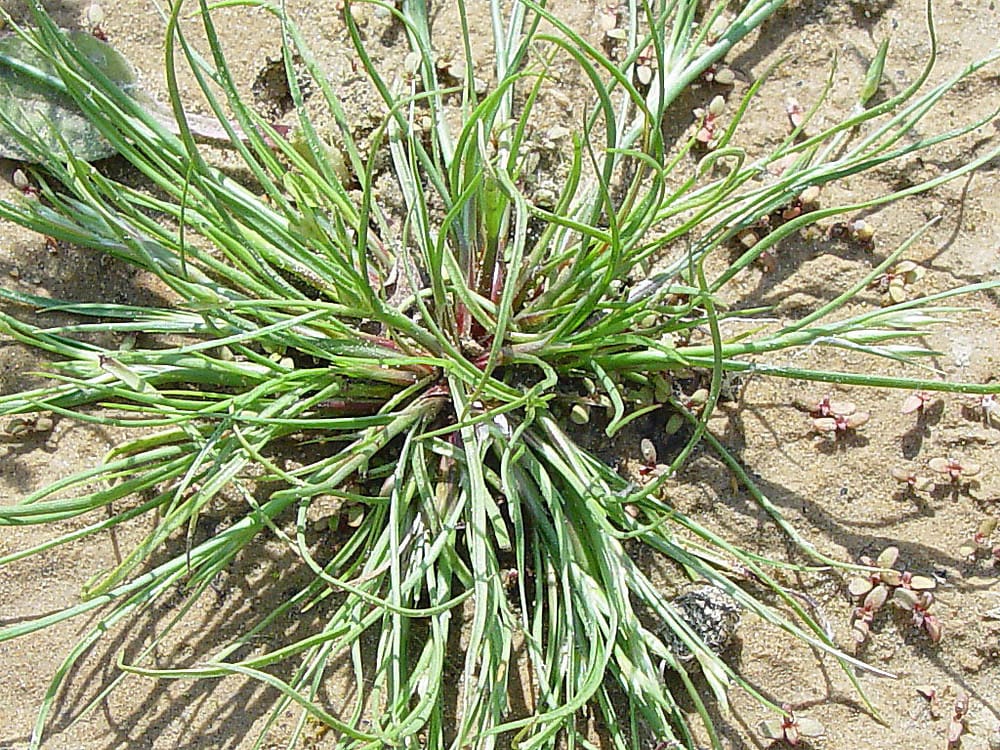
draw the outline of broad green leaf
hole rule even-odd
[[[32,43],[38,40],[37,32],[28,30],[27,38],[16,33],[0,37],[0,153],[3,157],[25,161],[37,161],[43,151],[63,153],[68,147],[76,157],[88,161],[109,157],[116,151],[88,119],[66,91],[54,67]],[[110,46],[84,31],[69,31],[66,35],[82,54],[125,91],[137,89],[135,72],[130,63]],[[30,148],[32,141],[40,144],[38,149]]]

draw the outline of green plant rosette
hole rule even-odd
[[[0,204],[0,216],[60,240],[114,257],[156,276],[176,297],[168,308],[57,301],[5,289],[8,301],[79,316],[80,323],[45,327],[2,313],[0,332],[53,354],[50,384],[0,397],[0,415],[51,414],[120,429],[126,436],[100,464],[0,508],[2,525],[81,523],[73,531],[0,559],[3,565],[146,517],[154,528],[88,585],[79,604],[0,629],[0,640],[24,636],[73,617],[94,617],[52,681],[31,738],[38,748],[61,687],[74,665],[106,632],[153,613],[154,603],[179,591],[185,604],[120,673],[172,679],[257,678],[278,691],[257,746],[288,707],[302,715],[286,742],[293,746],[314,721],[331,728],[342,747],[555,747],[588,741],[579,718],[592,709],[614,747],[696,740],[671,685],[682,684],[712,743],[719,745],[704,698],[668,643],[682,642],[720,703],[733,681],[771,706],[694,631],[630,552],[638,545],[730,596],[743,608],[839,659],[852,681],[860,663],[838,650],[818,622],[772,577],[775,567],[833,566],[791,527],[706,427],[728,374],[741,372],[849,384],[986,394],[997,386],[808,369],[779,364],[771,353],[825,344],[910,363],[929,353],[917,340],[940,317],[958,312],[953,297],[994,286],[985,282],[847,316],[843,306],[896,261],[913,239],[888,255],[869,275],[798,321],[726,339],[719,324],[758,314],[719,304],[725,285],[787,236],[821,220],[898,200],[969,173],[998,155],[996,148],[925,184],[792,217],[711,276],[705,260],[732,251],[733,239],[809,189],[889,163],[972,131],[980,122],[935,137],[914,134],[924,114],[953,87],[994,60],[981,60],[939,86],[926,86],[934,55],[933,24],[928,69],[901,93],[870,106],[887,52],[883,45],[851,116],[805,137],[806,122],[765,156],[751,160],[738,145],[738,125],[763,81],[753,82],[705,153],[696,139],[666,143],[661,126],[681,93],[776,12],[782,2],[755,0],[729,8],[682,1],[630,7],[614,59],[537,2],[493,3],[495,72],[483,94],[467,47],[465,75],[448,82],[438,73],[426,5],[408,0],[399,5],[375,3],[401,27],[413,53],[403,68],[380,73],[348,1],[342,14],[359,62],[385,104],[382,124],[362,141],[353,131],[337,93],[282,8],[261,2],[223,3],[269,11],[280,28],[289,89],[299,118],[289,139],[239,98],[207,2],[190,3],[211,50],[204,59],[189,41],[185,2],[167,9],[165,71],[176,128],[168,128],[91,56],[86,36],[62,34],[36,2],[32,32],[35,78],[57,80],[61,99],[145,180],[145,188],[115,180],[88,162],[94,154],[7,115],[7,145],[39,165],[29,171],[38,194]],[[150,655],[221,573],[277,541],[289,552],[308,581],[271,611],[256,612],[239,636],[193,663],[168,669]],[[675,508],[661,489],[702,441],[719,454],[803,553],[805,562],[781,562],[749,553]],[[523,167],[533,114],[556,58],[572,60],[593,87],[594,101],[571,141],[561,190],[545,202],[526,194]],[[572,416],[613,439],[641,420],[674,418],[687,424],[669,457],[643,482],[632,482],[580,445]],[[188,126],[176,80],[182,64],[194,74],[241,162],[241,179],[211,164]],[[308,612],[320,619],[309,632],[259,648],[284,622]],[[536,701],[529,712],[514,711],[508,695],[513,680],[529,682]],[[326,680],[345,677],[352,686],[334,707],[323,697]],[[111,349],[88,342],[93,330],[120,333],[130,344]],[[221,502],[230,522],[205,533],[198,521]],[[395,204],[379,187],[386,155],[399,192]],[[681,387],[701,381],[708,393],[694,410]],[[335,507],[336,529],[310,523],[319,507]],[[656,61],[643,86],[634,71],[640,53]],[[319,99],[330,116],[333,134],[312,119]],[[765,585],[769,599],[739,585],[748,578]],[[316,97],[306,105],[299,59]],[[677,246],[687,248],[679,261],[657,261]]]

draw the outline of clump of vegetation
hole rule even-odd
[[[65,138],[6,113],[0,120],[30,162],[23,200],[0,204],[0,215],[58,240],[120,259],[157,277],[176,296],[170,308],[55,300],[4,290],[7,301],[80,316],[81,323],[44,327],[0,314],[3,334],[52,354],[52,384],[0,397],[0,414],[74,419],[132,433],[100,464],[0,508],[0,525],[43,524],[86,518],[74,531],[0,560],[3,565],[146,517],[154,528],[112,568],[96,574],[79,604],[0,629],[0,640],[18,637],[91,612],[96,617],[53,679],[32,736],[37,748],[61,684],[89,646],[171,594],[187,602],[157,635],[162,640],[223,570],[279,541],[310,575],[301,589],[216,652],[174,669],[153,664],[147,648],[123,672],[163,678],[208,679],[240,673],[278,690],[271,721],[294,704],[303,715],[288,744],[297,742],[310,719],[332,728],[343,746],[489,747],[504,737],[530,748],[580,740],[579,712],[592,707],[617,747],[695,741],[662,670],[672,666],[716,744],[709,712],[671,643],[681,642],[720,702],[733,680],[785,718],[769,736],[807,734],[789,709],[771,705],[721,659],[628,553],[626,544],[645,545],[749,611],[855,667],[800,604],[771,578],[772,561],[747,553],[674,507],[661,489],[704,440],[814,563],[831,564],[792,529],[706,427],[730,372],[932,391],[994,392],[996,387],[790,367],[768,356],[805,346],[836,346],[909,363],[929,352],[913,341],[945,313],[951,297],[988,287],[986,282],[841,317],[846,302],[896,268],[907,242],[821,308],[794,322],[724,338],[721,324],[757,314],[719,305],[725,287],[788,236],[820,221],[882,205],[969,173],[998,154],[995,149],[928,183],[830,208],[813,204],[818,187],[919,152],[980,125],[926,138],[913,131],[926,111],[984,60],[939,86],[925,88],[935,44],[926,71],[903,92],[872,105],[887,50],[880,49],[851,116],[825,129],[807,130],[822,102],[796,114],[793,132],[769,153],[752,161],[738,145],[738,128],[759,81],[723,116],[716,106],[686,143],[666,143],[661,124],[683,91],[720,70],[727,53],[782,6],[777,0],[752,0],[732,8],[687,1],[636,6],[605,29],[616,54],[594,46],[540,4],[493,2],[495,77],[485,88],[466,48],[464,76],[436,64],[425,3],[378,4],[403,28],[413,52],[403,70],[381,73],[346,2],[343,13],[360,65],[385,103],[385,117],[362,149],[336,94],[291,20],[278,6],[240,2],[272,12],[281,30],[289,91],[300,117],[290,139],[241,100],[216,36],[212,7],[197,6],[212,57],[199,57],[180,22],[183,2],[173,3],[165,26],[171,121],[106,73],[78,37],[64,35],[36,4],[34,27],[12,30],[37,55],[32,66],[0,54],[0,65],[69,102],[149,187],[113,180]],[[573,139],[562,190],[540,201],[524,191],[525,141],[553,59],[563,56],[578,66],[593,86],[594,102]],[[581,424],[613,436],[649,414],[685,438],[668,458],[648,452],[645,481],[633,484],[572,439]],[[175,65],[189,66],[250,179],[234,179],[207,159],[181,106]],[[263,649],[257,638],[309,608],[323,616],[315,630]],[[342,161],[302,104],[305,77],[336,123]],[[323,682],[346,657],[354,684],[349,705],[323,702]],[[520,662],[537,700],[527,715],[512,712],[507,691]],[[387,151],[404,206],[384,202],[376,185],[381,155]],[[92,330],[119,332],[127,343],[108,349],[87,340]],[[770,588],[782,610],[737,585],[748,577]],[[232,521],[207,530],[198,520],[221,502]],[[333,508],[339,529],[310,524],[318,507]],[[714,277],[705,261],[739,253]],[[461,630],[465,656],[449,650]],[[658,260],[683,246],[679,260]]]
[[[850,595],[860,603],[854,610],[852,625],[852,634],[859,643],[865,642],[870,634],[870,627],[878,611],[889,600],[906,611],[912,612],[913,627],[924,629],[933,642],[937,643],[942,637],[942,626],[937,617],[928,612],[933,601],[932,590],[937,587],[934,578],[894,568],[899,552],[898,548],[890,545],[880,553],[875,561],[863,555],[862,563],[879,569],[866,577],[857,576],[850,581],[848,588]]]

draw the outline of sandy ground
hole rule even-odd
[[[835,749],[946,748],[946,732],[958,692],[970,696],[963,750],[985,750],[1000,720],[1000,562],[966,559],[959,550],[984,519],[1000,515],[1000,421],[985,420],[970,399],[944,396],[921,413],[901,414],[904,393],[750,379],[738,404],[722,409],[711,423],[797,530],[827,555],[853,561],[895,544],[905,569],[939,579],[935,611],[945,634],[936,646],[900,612],[880,610],[866,645],[854,645],[850,630],[852,608],[844,576],[827,571],[787,577],[783,584],[812,595],[840,645],[899,679],[859,678],[884,722],[865,711],[839,666],[759,622],[744,623],[734,658],[745,676],[765,694],[826,725],[826,737],[810,746]],[[786,243],[771,270],[755,269],[730,290],[732,303],[775,305],[775,318],[795,318],[844,289],[929,218],[941,218],[907,256],[927,269],[914,294],[997,277],[1000,266],[1000,165],[992,163],[978,174],[865,217],[877,227],[873,249],[821,236]],[[791,2],[762,32],[756,44],[731,58],[739,93],[768,67],[775,67],[738,140],[754,154],[786,133],[785,102],[791,96],[809,105],[828,77],[837,56],[829,116],[848,110],[867,62],[886,33],[893,41],[885,76],[890,94],[913,79],[927,58],[924,4],[915,0],[868,2]],[[276,695],[236,679],[195,685],[127,679],[93,711],[79,718],[80,708],[114,678],[118,654],[130,656],[158,628],[154,617],[113,635],[74,671],[56,712],[46,748],[245,748]],[[157,301],[158,291],[140,276],[67,247],[47,250],[41,238],[5,225],[0,236],[0,277],[15,288],[72,298]],[[23,748],[49,680],[86,624],[71,622],[0,647],[0,750]],[[15,622],[75,600],[89,576],[114,558],[111,542],[69,546],[0,569],[0,621]],[[717,458],[700,451],[670,491],[678,506],[752,551],[782,556],[788,543],[745,493],[735,492]],[[50,433],[0,443],[0,498],[8,503],[54,478],[94,464],[117,436],[61,420]],[[288,588],[265,574],[263,562],[230,571],[216,601],[202,603],[164,657],[208,652],[252,607],[265,608]],[[941,353],[932,363],[947,378],[982,382],[997,375],[998,297],[982,295],[970,300],[980,311],[961,315],[926,338]],[[1000,10],[988,0],[942,0],[935,9],[941,54],[931,82],[940,81],[990,50],[1000,37]],[[378,110],[352,71],[347,35],[328,2],[289,2],[333,81],[342,82],[352,118],[361,126]],[[825,205],[885,193],[960,164],[998,135],[991,124],[971,137],[826,191]],[[148,0],[126,0],[106,7],[105,30],[114,44],[140,68],[150,90],[161,91],[161,22]],[[272,22],[263,13],[244,9],[221,15],[220,28],[237,79],[251,85],[279,49]],[[920,126],[922,134],[942,131],[1000,106],[996,69],[968,81]],[[871,414],[871,421],[847,440],[817,440],[799,404],[816,402],[829,393]],[[932,457],[948,457],[982,466],[973,480],[908,494],[889,475],[892,466],[923,472]],[[752,729],[763,716],[756,703],[734,690],[732,714],[719,719],[727,748],[767,746]],[[900,367],[817,348],[789,360],[791,364],[898,374]],[[30,372],[40,360],[16,346],[0,348],[0,389],[6,393],[38,380]],[[579,117],[579,96],[567,68],[563,97],[552,97],[540,128]],[[600,7],[557,0],[549,8],[580,27],[593,28]],[[386,22],[372,15],[365,32],[398,64],[402,40],[385,31]],[[0,555],[41,541],[49,530],[3,529]],[[434,21],[441,52],[458,52],[455,25],[443,10]],[[57,12],[68,27],[80,22],[81,3],[62,2]],[[332,747],[334,738],[313,732],[308,747]],[[290,715],[273,729],[275,748],[294,720]],[[715,93],[706,85],[691,93],[695,106]],[[485,72],[493,60],[485,47],[476,65]],[[878,291],[859,298],[858,305],[878,304]],[[487,21],[473,8],[473,26]]]

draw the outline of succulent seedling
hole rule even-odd
[[[718,119],[725,110],[725,99],[720,94],[712,99],[707,108],[696,108],[693,112],[695,117],[701,119],[701,124],[695,138],[698,143],[709,149],[714,148],[717,144],[716,131],[718,127]]]
[[[856,412],[856,405],[848,401],[841,401],[833,400],[829,394],[816,402],[805,402],[797,400],[794,404],[799,410],[807,412],[814,418],[819,418],[833,416],[840,414],[850,414]]]
[[[915,471],[899,467],[891,467],[890,474],[894,480],[906,486],[907,492],[921,492],[929,490],[933,486],[933,482],[932,478],[919,476]]]
[[[749,249],[756,245],[760,240],[761,234],[754,228],[748,228],[740,231],[736,236],[736,238],[740,246],[745,249]]]
[[[967,693],[963,691],[959,691],[955,700],[952,718],[949,723],[947,738],[947,747],[951,748],[958,745],[962,735],[965,731],[965,718],[969,709],[969,698]]]
[[[582,426],[590,422],[590,408],[589,404],[581,403],[576,403],[571,407],[570,414],[570,419],[574,424]]]
[[[806,209],[811,209],[818,207],[821,193],[821,188],[817,185],[812,185],[803,190],[796,201]]]
[[[865,596],[873,587],[882,584],[889,586],[897,586],[899,582],[899,572],[893,568],[898,558],[898,547],[890,546],[884,549],[874,561],[868,556],[860,557],[862,564],[872,567],[881,568],[867,577],[857,576],[851,579],[848,589],[852,596],[859,597]]]
[[[869,286],[878,290],[883,296],[883,304],[893,304],[905,301],[909,297],[908,288],[920,280],[924,275],[926,269],[912,261],[904,260],[895,265],[892,269],[876,278]]]
[[[817,433],[831,435],[840,435],[857,429],[870,421],[870,413],[856,411],[852,408],[844,413],[834,413],[829,416],[813,418],[813,428]]]
[[[934,602],[934,597],[930,590],[916,591],[912,589],[900,587],[893,591],[892,602],[912,614],[911,622],[915,628],[923,629],[934,643],[938,643],[943,635],[943,628],[937,617],[929,612]]]
[[[793,130],[801,128],[804,124],[805,110],[799,102],[794,98],[789,98],[786,102],[786,113],[790,124]]]
[[[27,175],[22,169],[18,168],[13,172],[12,179],[12,183],[27,199],[37,199],[40,194],[40,190],[31,183]]]
[[[359,503],[353,503],[345,506],[344,511],[344,517],[347,527],[354,529],[360,526],[364,519],[367,507]]]
[[[507,568],[500,571],[500,577],[503,588],[507,591],[513,590],[517,587],[519,579],[519,571],[515,568]]]
[[[600,11],[598,17],[598,26],[604,33],[603,45],[610,55],[619,59],[624,45],[628,38],[628,32],[620,23],[619,4],[609,1]]]
[[[851,238],[860,243],[867,246],[872,244],[875,230],[872,224],[862,219],[856,219],[848,224],[848,231]]]
[[[797,746],[802,738],[817,738],[825,735],[825,728],[819,721],[806,717],[796,717],[789,703],[785,703],[781,706],[783,715],[780,719],[765,720],[758,724],[757,730],[760,735],[767,739],[777,741],[783,741],[791,746]]]
[[[959,554],[969,562],[973,562],[985,553],[1000,560],[1000,544],[990,549],[990,539],[997,527],[999,520],[995,517],[989,517],[980,522],[974,535],[959,548]]]
[[[916,391],[911,393],[905,398],[900,410],[901,414],[908,414],[916,412],[923,413],[926,408],[937,400],[929,391]]]
[[[891,588],[899,587],[917,590],[927,590],[934,589],[936,585],[934,579],[927,576],[915,575],[911,572],[906,570],[901,571],[893,567],[898,559],[899,552],[897,547],[889,546],[882,551],[874,561],[870,557],[861,556],[861,562],[865,565],[882,569],[867,578],[855,577],[848,586],[853,596],[864,596],[869,589],[879,584],[883,584]],[[862,588],[859,580],[868,583],[868,589]]]
[[[957,484],[964,478],[969,478],[975,476],[980,473],[981,467],[977,464],[969,462],[961,462],[954,458],[936,457],[928,460],[928,468],[935,472],[946,476],[949,482]]]
[[[784,221],[790,221],[813,209],[817,206],[819,197],[820,189],[818,186],[810,186],[788,204],[780,209],[780,218]]]
[[[735,249],[745,251],[754,247],[760,240],[785,223],[814,210],[818,207],[820,188],[814,185],[806,188],[787,203],[779,206],[770,213],[762,216],[751,225],[739,227],[734,235]],[[766,274],[776,270],[778,246],[774,245],[760,252],[754,260]],[[781,174],[788,165],[782,164],[781,159],[768,167],[776,174]]]
[[[733,70],[717,63],[708,67],[703,75],[703,79],[709,83],[714,83],[725,86],[731,86],[735,84],[736,76]]]
[[[884,604],[888,597],[889,589],[886,585],[881,583],[874,587],[865,595],[861,606],[855,608],[852,617],[852,634],[858,644],[866,641],[870,632],[870,627],[874,619],[875,614]]]
[[[656,477],[660,476],[669,468],[664,464],[657,463],[657,452],[654,442],[648,438],[642,438],[639,445],[642,464],[638,469],[639,475],[643,477],[651,476]]]
[[[807,412],[813,417],[812,424],[812,430],[819,434],[835,438],[846,433],[851,432],[867,423],[870,419],[870,413],[858,410],[854,403],[847,401],[835,401],[827,394],[820,401],[808,403],[799,401],[795,402],[796,408]]]
[[[963,406],[964,415],[968,418],[982,421],[985,427],[1000,427],[1000,401],[994,393],[971,396],[969,402]]]
[[[874,236],[875,230],[872,224],[862,219],[858,219],[848,222],[837,222],[832,225],[829,230],[829,234],[831,238],[847,238],[866,249],[871,249],[874,245]]]
[[[54,420],[48,414],[35,414],[33,415],[21,415],[13,417],[5,422],[2,429],[4,436],[15,439],[24,439],[31,435],[49,432],[54,426]]]
[[[640,441],[640,453],[646,466],[650,467],[655,466],[657,459],[657,453],[654,443],[648,438],[642,438]]]
[[[597,23],[600,30],[606,33],[616,28],[619,23],[618,4],[613,2],[608,2],[599,10]]]
[[[852,616],[852,633],[857,643],[863,643],[867,638],[876,612],[882,607],[889,596],[891,589],[898,583],[897,572],[891,568],[898,556],[898,548],[888,546],[879,556],[874,565],[870,558],[862,557],[862,562],[867,565],[872,565],[883,568],[867,577],[857,576],[849,580],[848,591],[853,598],[862,600],[860,606],[856,607]]]
[[[708,400],[709,392],[706,388],[699,388],[693,392],[690,396],[683,396],[680,400],[684,407],[696,415],[700,414]]]
[[[912,572],[904,570],[899,574],[899,587],[907,590],[920,591],[926,591],[936,589],[936,583],[934,579],[928,576],[913,574]]]
[[[934,685],[929,684],[917,685],[915,691],[922,697],[928,701],[932,708],[936,705],[938,700],[937,689]]]
[[[862,600],[852,613],[852,633],[857,643],[863,643],[867,638],[876,613],[890,597],[901,606],[911,601],[915,604],[920,597],[937,586],[933,578],[894,568],[899,552],[895,546],[889,546],[882,551],[875,561],[865,555],[861,557],[861,563],[880,569],[867,576],[856,576],[848,582],[848,591],[852,598]],[[923,619],[918,626],[923,626],[935,641],[940,638],[940,625],[935,617],[926,614],[928,602],[920,614],[922,618],[931,617],[930,623],[925,625]],[[912,611],[915,606],[905,607]],[[937,638],[931,633],[936,630]],[[907,593],[899,595],[900,590]]]
[[[89,31],[94,37],[103,42],[107,42],[108,38],[106,33],[102,27],[105,17],[103,9],[101,5],[97,3],[91,3],[86,10],[86,26]]]
[[[638,56],[635,65],[635,77],[639,85],[644,86],[649,86],[652,81],[654,73],[656,69],[656,62],[655,51],[652,45],[648,45]]]

